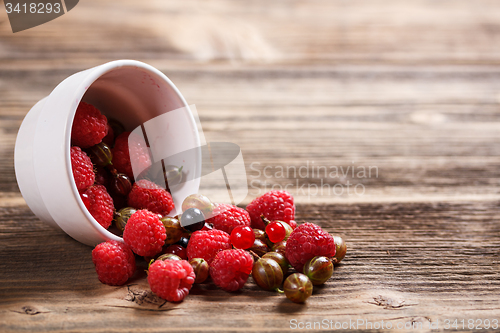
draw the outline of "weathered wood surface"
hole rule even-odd
[[[497,1],[438,1],[347,1],[237,2],[87,1],[57,20],[28,31],[12,34],[4,10],[0,10],[0,331],[152,331],[249,331],[270,332],[290,330],[293,318],[303,323],[326,320],[341,323],[360,320],[376,323],[421,323],[428,332],[428,322],[439,323],[438,331],[445,330],[445,319],[500,319],[500,218],[500,67],[500,7]],[[142,271],[125,287],[109,287],[97,281],[91,260],[91,249],[40,222],[28,209],[17,188],[13,166],[13,148],[18,127],[29,108],[69,74],[121,57],[148,61],[170,77],[191,104],[196,104],[208,140],[229,141],[242,146],[250,187],[247,203],[267,186],[289,187],[297,201],[297,221],[314,221],[331,232],[343,235],[349,244],[347,257],[324,287],[317,289],[306,305],[293,304],[280,295],[262,291],[251,280],[239,293],[226,293],[209,284],[194,287],[189,297],[180,304],[165,303],[151,295]],[[311,174],[319,168],[376,167],[377,176],[366,177]],[[363,195],[315,193],[314,185],[347,186],[347,182],[364,185]],[[277,174],[280,168],[302,170],[302,174]]]

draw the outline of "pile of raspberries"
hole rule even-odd
[[[148,149],[141,140],[134,140],[131,133],[126,131],[121,124],[115,121],[109,122],[106,117],[94,106],[84,102],[80,102],[73,121],[71,136],[72,145],[71,150],[71,162],[74,180],[83,202],[89,212],[102,227],[107,229],[111,226],[114,215],[114,211],[127,206],[139,209],[146,209],[157,214],[166,215],[174,209],[174,203],[170,193],[156,184],[146,179],[135,182],[131,164],[131,157],[138,169],[146,169],[152,165]]]
[[[296,226],[294,198],[287,191],[270,191],[255,199],[244,209],[228,204],[213,204],[211,215],[206,217],[204,227],[200,230],[192,232],[181,227],[172,229],[171,219],[165,217],[175,208],[170,192],[147,179],[134,180],[130,161],[131,157],[146,169],[151,165],[148,149],[130,138],[130,134],[118,122],[110,121],[94,106],[81,101],[75,115],[72,130],[71,162],[75,184],[88,211],[103,228],[108,229],[112,224],[118,210],[130,206],[132,214],[126,219],[123,229],[123,242],[109,240],[97,245],[91,253],[99,281],[109,285],[123,285],[136,273],[136,259],[144,258],[149,263],[147,279],[151,289],[157,296],[172,302],[182,301],[188,294],[194,283],[203,283],[209,278],[220,288],[227,291],[235,291],[242,288],[252,271],[254,261],[269,252],[278,253],[286,262],[286,271],[289,265],[299,273],[312,258],[320,256],[332,259],[334,263],[339,262],[345,254],[345,247],[340,257],[335,238],[313,223],[303,223]],[[167,241],[173,238],[180,239],[174,244]],[[180,228],[183,237],[178,236]],[[174,218],[180,220],[181,215]]]

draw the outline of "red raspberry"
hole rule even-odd
[[[228,204],[218,204],[216,208],[213,211],[212,215],[213,217],[208,220],[207,219],[207,223],[212,223],[214,228],[217,229],[222,230],[230,234],[235,227],[240,226],[250,226],[250,217],[247,211],[241,208]]]
[[[103,283],[111,285],[124,285],[130,277],[134,274],[136,267],[135,259],[134,255],[128,246],[120,242],[109,240],[96,246],[92,252],[92,258],[99,280]]]
[[[235,249],[231,250],[226,250],[218,252],[210,266],[210,274],[215,284],[225,291],[235,291],[242,288],[246,282],[250,273],[251,273],[253,265],[253,257],[246,251],[239,249]]]
[[[232,248],[230,241],[230,236],[225,232],[221,230],[212,229],[207,231],[202,230],[194,232],[191,236],[187,247],[187,251],[188,259],[190,260],[194,258],[201,258],[206,260],[210,264],[217,253],[220,251]]]
[[[80,194],[81,198],[90,214],[91,214],[100,225],[106,229],[110,226],[113,219],[113,214],[114,208],[113,201],[111,197],[106,190],[105,186],[99,185],[92,185],[84,191],[81,191]]]
[[[271,221],[278,220],[283,221],[288,223],[289,221],[294,220],[295,208],[293,197],[286,191],[280,191],[274,190],[264,194],[261,196],[255,199],[248,205],[246,209],[250,215],[252,228],[264,230],[265,226],[261,218],[262,215]]]
[[[147,279],[151,289],[158,296],[171,302],[180,302],[187,296],[196,278],[192,267],[187,260],[157,260],[149,267]]]
[[[123,239],[126,244],[131,247],[132,251],[138,255],[151,257],[162,251],[161,250],[166,238],[166,231],[158,215],[146,210],[139,210],[130,216],[126,224],[123,234]]]
[[[84,102],[80,102],[75,114],[73,121],[71,136],[72,142],[73,144],[82,148],[88,148],[101,142],[103,138],[107,135],[108,130],[107,125],[107,119],[98,109],[91,105]]]
[[[331,257],[335,255],[336,249],[333,237],[316,224],[310,223],[304,223],[297,227],[290,235],[286,243],[286,257],[291,265],[299,272],[302,272],[304,264],[310,259],[316,256],[322,256]]]
[[[142,179],[134,183],[132,189],[128,195],[127,199],[128,205],[137,209],[146,209],[154,213],[160,214],[164,216],[166,215],[175,208],[173,200],[171,196],[167,191],[156,184],[146,179]]]
[[[74,146],[75,147],[71,147],[71,161],[73,176],[78,190],[80,191],[86,189],[94,183],[95,179],[95,175],[93,169],[93,165],[89,156],[78,147]]]
[[[144,142],[134,136],[130,137],[131,132],[124,132],[118,136],[115,141],[115,145],[111,152],[113,156],[112,161],[113,165],[119,173],[124,173],[132,180],[134,180],[134,174],[132,169],[131,158],[134,162],[134,167],[138,170],[134,170],[138,173],[148,168],[151,164],[151,160],[149,154],[148,149],[144,144]]]

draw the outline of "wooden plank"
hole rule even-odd
[[[211,331],[284,331],[290,329],[290,320],[319,321],[326,319],[341,322],[356,319],[391,322],[395,325],[400,321],[413,321],[425,323],[452,317],[463,318],[492,318],[498,315],[498,301],[495,296],[500,292],[498,247],[500,243],[496,203],[474,203],[431,203],[328,205],[298,205],[298,219],[317,223],[330,232],[342,234],[348,241],[349,252],[344,262],[337,267],[333,277],[324,287],[315,289],[315,293],[305,306],[293,304],[280,295],[260,290],[251,279],[240,293],[226,293],[209,284],[194,287],[189,297],[180,304],[165,303],[149,293],[144,273],[140,270],[127,287],[112,287],[101,284],[96,277],[90,257],[91,249],[72,240],[67,236],[40,223],[29,212],[25,206],[2,208],[0,238],[2,242],[0,268],[2,283],[0,287],[0,325],[3,331],[31,330],[108,331],[139,329],[150,332],[161,331],[190,331],[207,328]],[[192,321],[193,311],[197,312],[197,321]]]
[[[499,200],[500,80],[499,60],[500,14],[498,1],[471,2],[463,0],[401,2],[397,0],[351,1],[304,0],[282,1],[227,1],[147,2],[86,0],[65,16],[31,30],[12,34],[5,13],[0,9],[0,332],[38,331],[93,332],[142,331],[146,332],[241,331],[277,332],[293,330],[293,323],[342,324],[360,320],[374,324],[408,325],[408,330],[432,331],[428,323],[439,324],[433,331],[447,331],[444,320],[500,319],[500,289],[498,204]],[[239,293],[225,293],[210,283],[195,286],[184,302],[177,304],[161,301],[150,292],[144,270],[148,265],[140,258],[137,275],[124,287],[109,287],[98,282],[91,260],[91,249],[39,221],[26,206],[15,181],[13,154],[16,131],[29,108],[72,73],[122,57],[147,61],[170,77],[191,104],[196,104],[208,140],[237,142],[244,155],[251,190],[243,205],[271,186],[288,187],[297,200],[297,220],[317,223],[332,233],[340,233],[348,242],[348,255],[324,287],[318,287],[306,305],[293,304],[280,295],[260,290],[251,279]],[[313,193],[316,186],[347,186],[348,182],[365,188],[363,195]],[[364,178],[345,172],[346,168],[376,166],[378,175]],[[318,172],[317,167],[341,168],[339,176]],[[347,328],[361,332],[370,328],[362,325]],[[277,174],[282,167],[293,172]]]
[[[273,185],[283,187],[289,184],[300,202],[311,201],[310,196],[297,188],[306,183],[321,186],[321,181],[332,187],[337,184],[344,185],[348,181],[365,186],[364,196],[328,195],[317,195],[315,201],[351,201],[424,200],[432,198],[470,200],[476,198],[498,199],[498,159],[500,135],[500,113],[496,100],[499,90],[500,72],[492,68],[469,67],[463,68],[450,67],[442,68],[376,67],[370,69],[358,66],[313,68],[309,67],[270,69],[254,66],[236,70],[226,66],[217,69],[201,66],[197,69],[171,69],[169,74],[189,101],[196,104],[207,139],[213,141],[229,141],[239,144],[244,154],[252,192],[247,201],[260,190]],[[10,84],[0,94],[0,125],[2,129],[0,152],[0,187],[7,192],[17,192],[13,169],[13,146],[18,126],[28,109],[65,75],[70,75],[73,70],[67,68],[56,71],[42,70],[4,70],[3,74],[11,74]],[[351,173],[346,176],[312,175],[313,166],[317,168],[337,169],[339,173],[353,167],[376,167],[379,172],[377,177],[353,177]],[[310,173],[305,177],[295,174],[276,177],[280,168],[293,168],[297,171],[306,166]],[[272,180],[261,172],[267,167],[273,174]],[[306,88],[314,93],[297,94]],[[48,84],[43,86],[40,79],[44,77]],[[25,88],[26,99],[19,98]],[[341,87],[341,91],[330,88]],[[285,97],[293,96],[294,100]]]
[[[498,2],[485,0],[478,4],[465,0],[430,1],[424,0],[405,2],[394,0],[358,1],[301,0],[272,2],[261,0],[251,2],[220,0],[209,3],[202,1],[189,1],[181,4],[158,1],[143,3],[128,0],[119,2],[89,0],[81,3],[69,13],[49,23],[28,31],[12,34],[4,11],[0,21],[0,56],[5,59],[58,59],[58,63],[79,59],[114,59],[121,55],[139,59],[168,58],[195,60],[224,60],[336,63],[469,64],[498,64],[499,54],[498,43],[500,38]]]

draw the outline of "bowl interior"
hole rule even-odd
[[[155,123],[156,134],[149,132],[149,143],[154,142],[156,150],[150,149],[153,163],[158,164],[158,160],[181,151],[192,149],[200,145],[196,124],[188,106],[174,85],[164,76],[143,68],[134,66],[124,66],[109,70],[98,78],[87,88],[81,100],[97,107],[109,119],[114,119],[122,123],[127,131],[141,132],[140,128],[151,128],[148,124]],[[185,182],[173,189],[172,195],[176,209],[168,215],[172,216],[178,214],[183,200],[189,195],[197,192],[200,180],[194,179],[193,181]],[[187,174],[196,174],[201,162],[194,154],[183,166],[183,172]],[[163,156],[157,151],[164,151]],[[166,114],[173,115],[165,118]],[[165,147],[159,150],[158,147]]]
[[[121,122],[129,132],[149,120],[166,112],[187,106],[179,94],[164,78],[160,77],[156,74],[134,66],[126,66],[113,69],[104,74],[91,84],[84,95],[82,100],[93,105],[109,118],[113,118]]]

